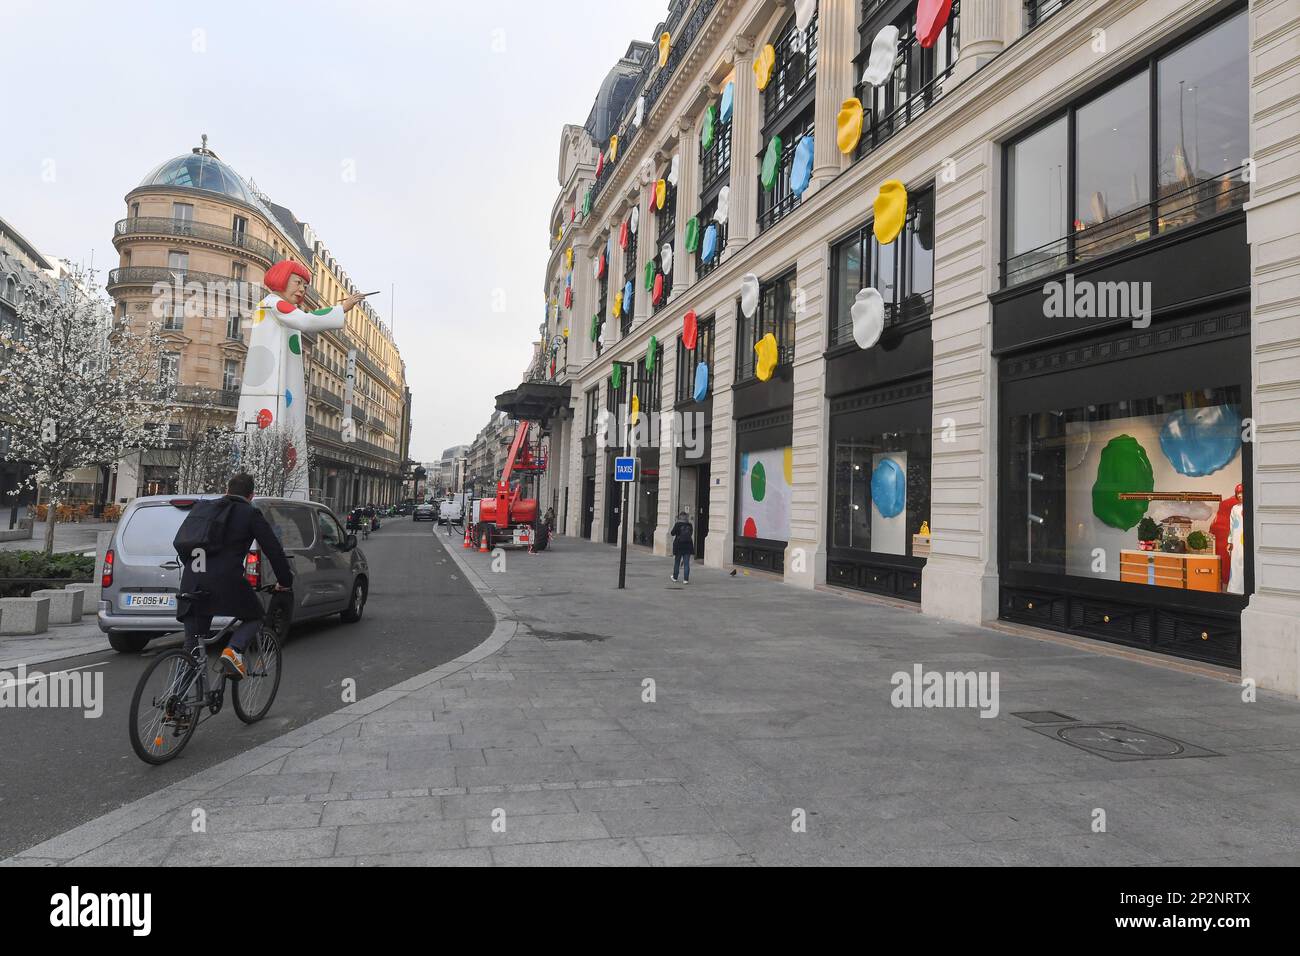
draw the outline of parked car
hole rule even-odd
[[[428,502],[419,504],[415,508],[412,517],[412,521],[419,521],[426,520],[435,521],[438,517],[437,512],[433,504]]]
[[[127,507],[115,529],[104,557],[101,582],[102,590],[97,619],[111,646],[121,652],[139,652],[155,637],[182,629],[175,617],[181,566],[171,544],[190,507],[200,500],[219,495],[138,497]],[[329,508],[316,502],[255,497],[252,504],[261,510],[277,534],[294,570],[292,607],[275,613],[288,615],[273,622],[282,635],[292,624],[337,613],[348,623],[361,620],[368,594],[369,569],[365,556]],[[274,573],[255,545],[245,559],[245,575],[252,584],[274,583]],[[230,618],[214,618],[213,629],[223,627]],[[265,608],[269,603],[268,595],[260,595]]]

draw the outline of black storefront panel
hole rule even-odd
[[[784,573],[784,553],[789,537],[792,489],[792,412],[789,408],[736,422],[736,455],[735,534],[732,562],[778,573]]]
[[[827,583],[914,601],[921,600],[921,571],[929,551],[928,523],[930,516],[932,383],[929,376],[837,398],[830,402],[830,429],[828,503]]]
[[[1239,310],[1200,313],[1154,327],[1001,360],[999,554],[1004,618],[1208,661],[1237,665],[1240,653],[1240,614],[1252,590],[1250,525],[1252,452],[1250,441],[1250,343],[1244,303]]]

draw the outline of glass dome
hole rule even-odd
[[[241,178],[235,171],[216,157],[215,153],[200,147],[187,154],[176,157],[159,165],[142,180],[139,187],[162,186],[196,188],[224,194],[248,205],[260,207],[260,203]]]

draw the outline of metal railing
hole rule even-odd
[[[729,121],[723,125],[719,120],[713,144],[701,154],[701,167],[702,193],[706,194],[716,190],[729,178],[731,165],[732,123]]]
[[[310,385],[309,394],[314,398],[337,409],[343,409],[343,399],[337,394],[318,385]]]
[[[1237,167],[1218,176],[1204,179],[1097,223],[1079,228],[1067,235],[1001,261],[1001,283],[1004,288],[1044,276],[1081,262],[1090,261],[1167,233],[1241,209],[1250,195],[1250,184],[1242,178],[1246,167]]]
[[[180,218],[166,217],[133,217],[118,221],[115,225],[115,237],[154,235],[173,237],[185,237],[217,243],[242,250],[269,263],[275,262],[277,257],[274,249],[268,242],[248,236],[245,232],[229,227]]]
[[[267,293],[265,287],[260,284],[243,281],[212,273],[147,266],[134,266],[113,269],[108,273],[107,289],[130,285],[152,286],[159,283],[171,288],[197,283],[205,287],[205,296],[212,298],[216,304],[224,303],[228,309],[232,301],[241,312],[251,312]]]
[[[760,181],[758,186],[759,204],[758,228],[760,233],[766,231],[788,215],[800,204],[801,197],[793,192],[791,185],[791,174],[796,145],[803,135],[812,136],[814,132],[814,126],[810,121],[801,134],[792,138],[794,142],[782,143],[782,153],[775,183],[770,191],[764,190]],[[760,167],[762,160],[762,152],[759,156]]]
[[[176,401],[185,404],[211,405],[227,408],[238,408],[240,389],[220,389],[198,386],[174,386],[174,396]]]
[[[815,85],[818,54],[818,15],[814,16],[807,29],[801,32],[792,18],[787,29],[774,45],[776,57],[772,75],[764,91],[764,119],[765,125],[776,119],[780,113],[797,100],[806,90]]]
[[[877,87],[860,80],[855,86],[854,94],[863,104],[863,130],[854,161],[859,160],[928,111],[952,85],[950,81],[959,53],[960,0],[953,0],[948,26],[932,48],[920,47],[914,31],[904,31],[900,37],[894,70],[886,82]],[[872,37],[863,35],[861,49],[855,60],[856,73],[860,76],[869,58]]]
[[[1025,0],[1026,32],[1033,29],[1068,4],[1071,0]]]

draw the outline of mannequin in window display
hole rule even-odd
[[[1227,548],[1229,555],[1229,575],[1226,592],[1236,594],[1244,594],[1244,512],[1243,505],[1244,499],[1242,485],[1238,484],[1236,488],[1236,503],[1230,508],[1227,541]]]
[[[290,440],[287,455],[290,472],[284,496],[306,501],[309,494],[307,468],[294,465],[306,451],[306,391],[301,333],[344,328],[346,311],[363,301],[364,295],[350,295],[339,305],[311,312],[302,309],[312,274],[306,267],[292,260],[282,260],[266,271],[263,282],[271,292],[256,307],[252,316],[237,416],[237,427],[246,431],[281,428]]]
[[[1238,574],[1238,582],[1243,591],[1231,592],[1233,561],[1244,562],[1244,552],[1241,547],[1234,548],[1233,525],[1233,512],[1241,510],[1244,502],[1243,486],[1237,483],[1234,495],[1221,501],[1217,513],[1210,526],[1210,532],[1214,539],[1216,553],[1220,560],[1220,572],[1224,593],[1244,593],[1244,577]],[[1238,532],[1244,540],[1244,517]]]

